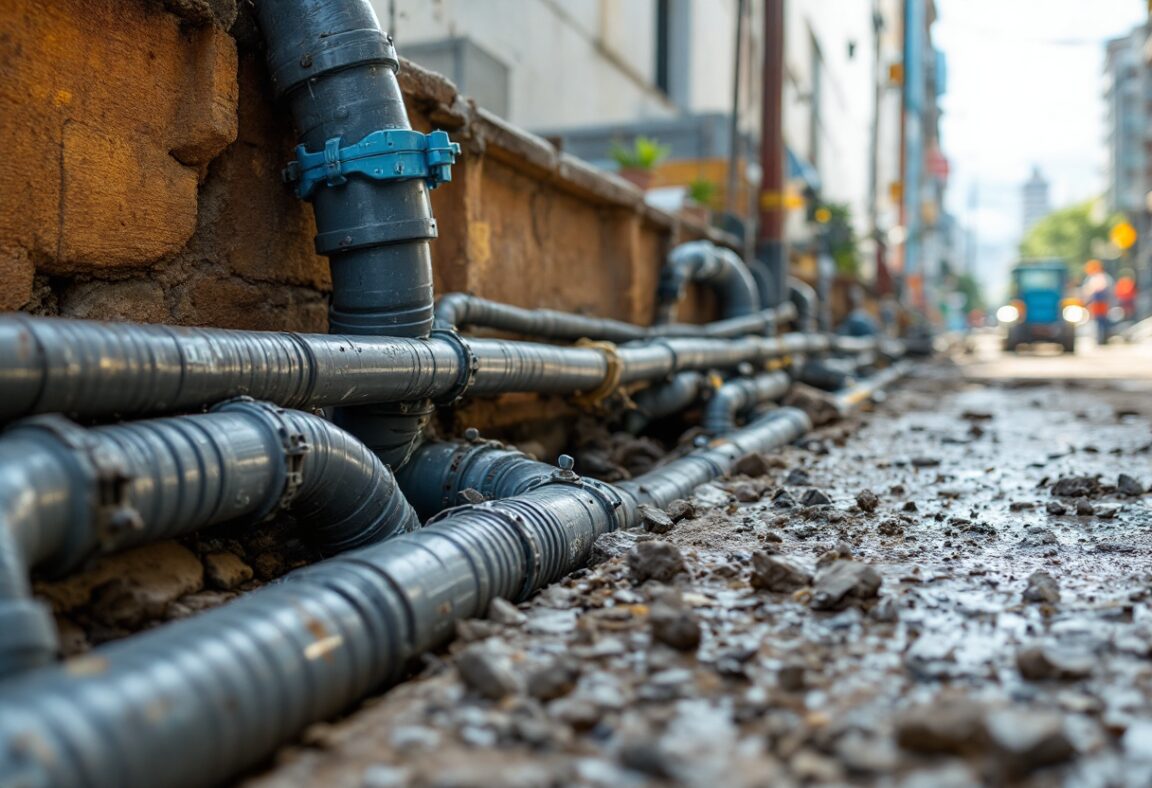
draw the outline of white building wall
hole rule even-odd
[[[421,43],[466,36],[509,67],[510,86],[508,120],[528,128],[573,126],[675,115],[676,108],[654,85],[654,53],[655,5],[653,0],[406,0],[396,0],[396,47],[402,56],[406,43]],[[389,0],[372,0],[376,13],[386,27],[389,19]]]
[[[687,83],[680,108],[656,87],[656,0],[390,0],[372,0],[383,23],[388,24],[390,3],[396,10],[396,44],[403,56],[406,43],[420,43],[465,36],[508,65],[510,83],[508,120],[530,129],[592,126],[674,116],[680,113],[730,112],[737,0],[671,0],[670,7],[686,15],[689,33],[685,50],[673,36],[672,58],[687,58]],[[824,199],[849,204],[861,235],[866,234],[870,130],[872,106],[872,4],[866,0],[807,0],[787,3],[786,34],[785,139],[793,150],[816,165],[824,186]],[[752,2],[747,29],[742,126],[755,136],[760,120],[760,73],[762,65],[762,3]],[[878,190],[885,205],[897,148],[899,92],[885,97],[880,138],[884,146]],[[814,95],[814,46],[819,48],[820,93]],[[899,42],[899,16],[894,17],[885,35]],[[882,0],[897,13],[899,0]]]
[[[824,198],[828,201],[849,204],[859,234],[866,233],[869,160],[873,94],[871,6],[863,1],[846,3],[841,0],[807,0],[787,4],[786,41],[785,140],[797,154],[814,163],[821,176]]]

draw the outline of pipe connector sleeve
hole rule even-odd
[[[28,570],[34,567],[47,576],[64,574],[92,556],[180,535],[213,524],[264,516],[290,503],[301,521],[313,526],[310,535],[324,551],[333,552],[369,543],[419,526],[415,514],[399,492],[390,471],[364,446],[322,418],[251,401],[236,401],[222,405],[213,413],[83,429],[58,417],[41,417],[14,424],[0,441],[0,608],[25,621],[23,631],[0,636],[0,668],[18,660],[3,656],[10,645],[43,642],[28,610]]]
[[[692,241],[678,246],[670,252],[659,282],[657,296],[665,316],[670,317],[676,303],[682,295],[685,285],[690,281],[708,285],[715,290],[721,303],[721,318],[730,318],[750,315],[761,309],[760,298],[755,280],[740,256],[731,250],[706,241]]]
[[[705,409],[702,425],[705,432],[713,435],[726,433],[734,429],[737,416],[750,410],[761,404],[780,398],[787,392],[791,382],[788,374],[783,372],[775,372],[729,381],[720,386],[708,403]]]

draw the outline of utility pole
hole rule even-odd
[[[873,90],[872,113],[870,125],[868,159],[869,163],[867,212],[868,236],[873,242],[873,262],[875,269],[872,273],[870,285],[874,286],[878,285],[882,243],[878,223],[878,200],[879,142],[880,108],[883,97],[881,67],[882,61],[881,54],[883,19],[880,10],[879,0],[872,0],[872,78]]]
[[[736,15],[733,76],[730,125],[729,134],[729,157],[727,177],[727,187],[725,191],[725,211],[731,215],[737,215],[737,192],[739,180],[739,167],[742,160],[742,151],[740,141],[740,99],[741,95],[744,34],[744,26],[746,11],[746,0],[738,0]]]
[[[764,0],[764,55],[762,77],[761,166],[762,176],[759,200],[759,229],[757,257],[765,265],[772,302],[765,306],[774,306],[783,302],[787,295],[786,283],[788,260],[784,232],[786,214],[783,127],[783,85],[785,69],[785,0]]]

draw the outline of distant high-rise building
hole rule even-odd
[[[1024,183],[1022,190],[1023,218],[1022,233],[1026,234],[1045,216],[1050,212],[1049,193],[1049,184],[1040,171],[1039,167],[1034,166],[1029,180]]]
[[[1149,78],[1143,55],[1147,34],[1147,26],[1141,25],[1125,36],[1108,41],[1106,47],[1105,75],[1107,112],[1108,182],[1107,202],[1110,212],[1121,212],[1133,218],[1144,211],[1146,194],[1149,190],[1146,148],[1150,127],[1146,99],[1149,95]]]

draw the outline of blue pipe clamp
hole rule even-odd
[[[346,147],[340,147],[341,137],[328,139],[322,151],[309,153],[302,144],[296,147],[297,160],[289,163],[283,171],[284,181],[295,184],[299,199],[311,200],[319,185],[337,186],[346,183],[348,174],[359,174],[375,180],[401,180],[424,179],[429,188],[435,188],[442,183],[451,181],[451,167],[460,151],[460,145],[450,141],[446,132],[438,130],[427,134],[411,130],[396,129],[371,132],[358,142]]]

